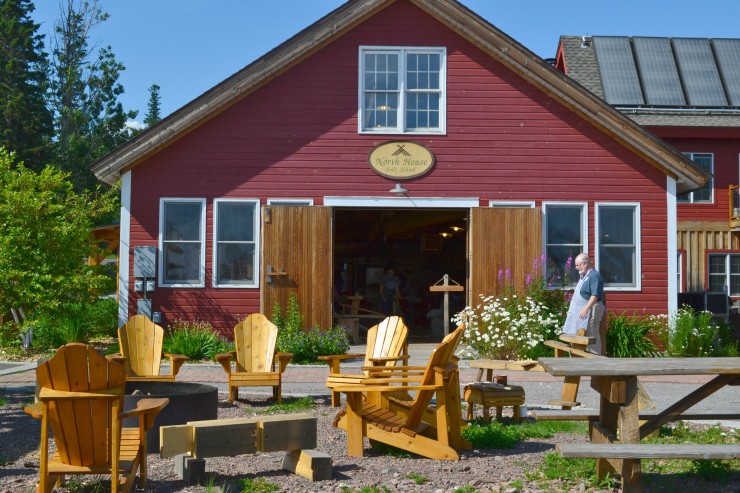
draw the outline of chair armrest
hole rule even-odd
[[[52,389],[45,387],[41,387],[39,394],[40,401],[55,400],[93,399],[112,400],[120,398],[124,391],[124,387],[115,387],[94,391],[65,391]]]
[[[24,412],[28,414],[32,417],[36,419],[41,419],[43,411],[44,404],[40,402],[33,404],[24,407]]]
[[[171,354],[165,353],[165,356],[169,358],[171,362],[171,373],[173,377],[176,376],[180,369],[180,368],[184,362],[191,359],[183,355],[175,354]]]
[[[169,398],[148,398],[139,400],[135,409],[124,412],[120,414],[120,419],[125,419],[135,417],[139,417],[144,419],[144,431],[148,430],[153,424],[154,419],[169,402]]]
[[[340,365],[342,360],[362,358],[366,356],[363,354],[358,354],[353,354],[329,355],[319,356],[317,359],[321,361],[325,361],[328,365],[330,369],[330,374],[338,374],[340,371]]]
[[[401,373],[407,373],[411,372],[416,373],[423,373],[426,371],[426,367],[416,366],[364,366],[360,368],[370,374],[375,374],[382,373],[386,374]]]
[[[125,361],[126,363],[127,358],[121,354],[109,354],[111,355],[106,355],[105,358],[120,365],[125,366]]]
[[[216,355],[215,358],[221,365],[226,373],[229,374],[231,373],[231,359],[236,356],[236,352],[231,350],[230,352],[222,353]]]
[[[333,391],[345,393],[362,392],[360,393],[369,392],[378,392],[383,393],[387,392],[410,391],[433,390],[435,391],[443,387],[439,385],[419,385],[402,387],[396,386],[375,385],[353,384],[348,384],[344,385],[338,385],[332,388]]]
[[[400,361],[404,361],[408,360],[408,356],[390,356],[374,357],[370,357],[368,360],[374,364],[376,363],[383,364],[390,362]]]
[[[277,352],[276,355],[278,357],[279,367],[279,373],[283,373],[293,356],[293,353]]]

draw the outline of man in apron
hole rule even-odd
[[[587,351],[601,355],[606,348],[602,348],[602,336],[600,328],[606,312],[603,278],[593,267],[592,261],[586,253],[580,253],[575,260],[575,266],[579,273],[580,278],[574,290],[563,330],[564,333],[575,334],[581,329],[585,329],[587,336],[596,338],[596,342],[588,346]]]

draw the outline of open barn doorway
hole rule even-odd
[[[464,286],[467,278],[467,246],[469,213],[467,209],[435,209],[335,208],[333,221],[334,307],[335,314],[353,312],[359,314],[358,321],[361,328],[368,328],[381,321],[390,307],[383,304],[380,293],[384,274],[392,268],[398,278],[401,297],[393,302],[392,312],[403,317],[410,330],[410,339],[419,342],[439,342],[443,336],[443,293],[429,291],[429,287],[446,275]],[[465,292],[450,293],[450,315],[465,307]]]

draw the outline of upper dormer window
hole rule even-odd
[[[446,132],[446,48],[389,47],[360,47],[360,71],[359,132],[364,133],[373,133],[396,134],[402,133],[421,134],[439,134]]]

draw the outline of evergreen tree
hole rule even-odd
[[[161,120],[160,111],[161,107],[160,86],[153,84],[149,89],[150,97],[148,103],[148,108],[146,116],[144,119],[144,123],[150,127]]]
[[[31,0],[0,0],[0,146],[15,153],[17,159],[24,162],[28,168],[40,170],[48,159],[49,145],[53,131],[51,114],[46,105],[45,95],[48,85],[47,69],[48,63],[44,50],[43,35],[38,34],[39,24],[32,22],[31,15],[35,8]]]
[[[115,57],[109,45],[94,53],[89,43],[90,34],[93,29],[108,18],[96,0],[90,2],[81,0],[63,0],[60,5],[60,19],[55,25],[55,33],[53,41],[51,95],[57,141],[57,163],[65,171],[69,172],[77,190],[94,188],[97,182],[89,167],[91,163],[125,142],[131,136],[125,125],[127,119],[136,117],[136,111],[125,112],[118,98],[125,91],[118,80],[120,74],[125,68]]]

